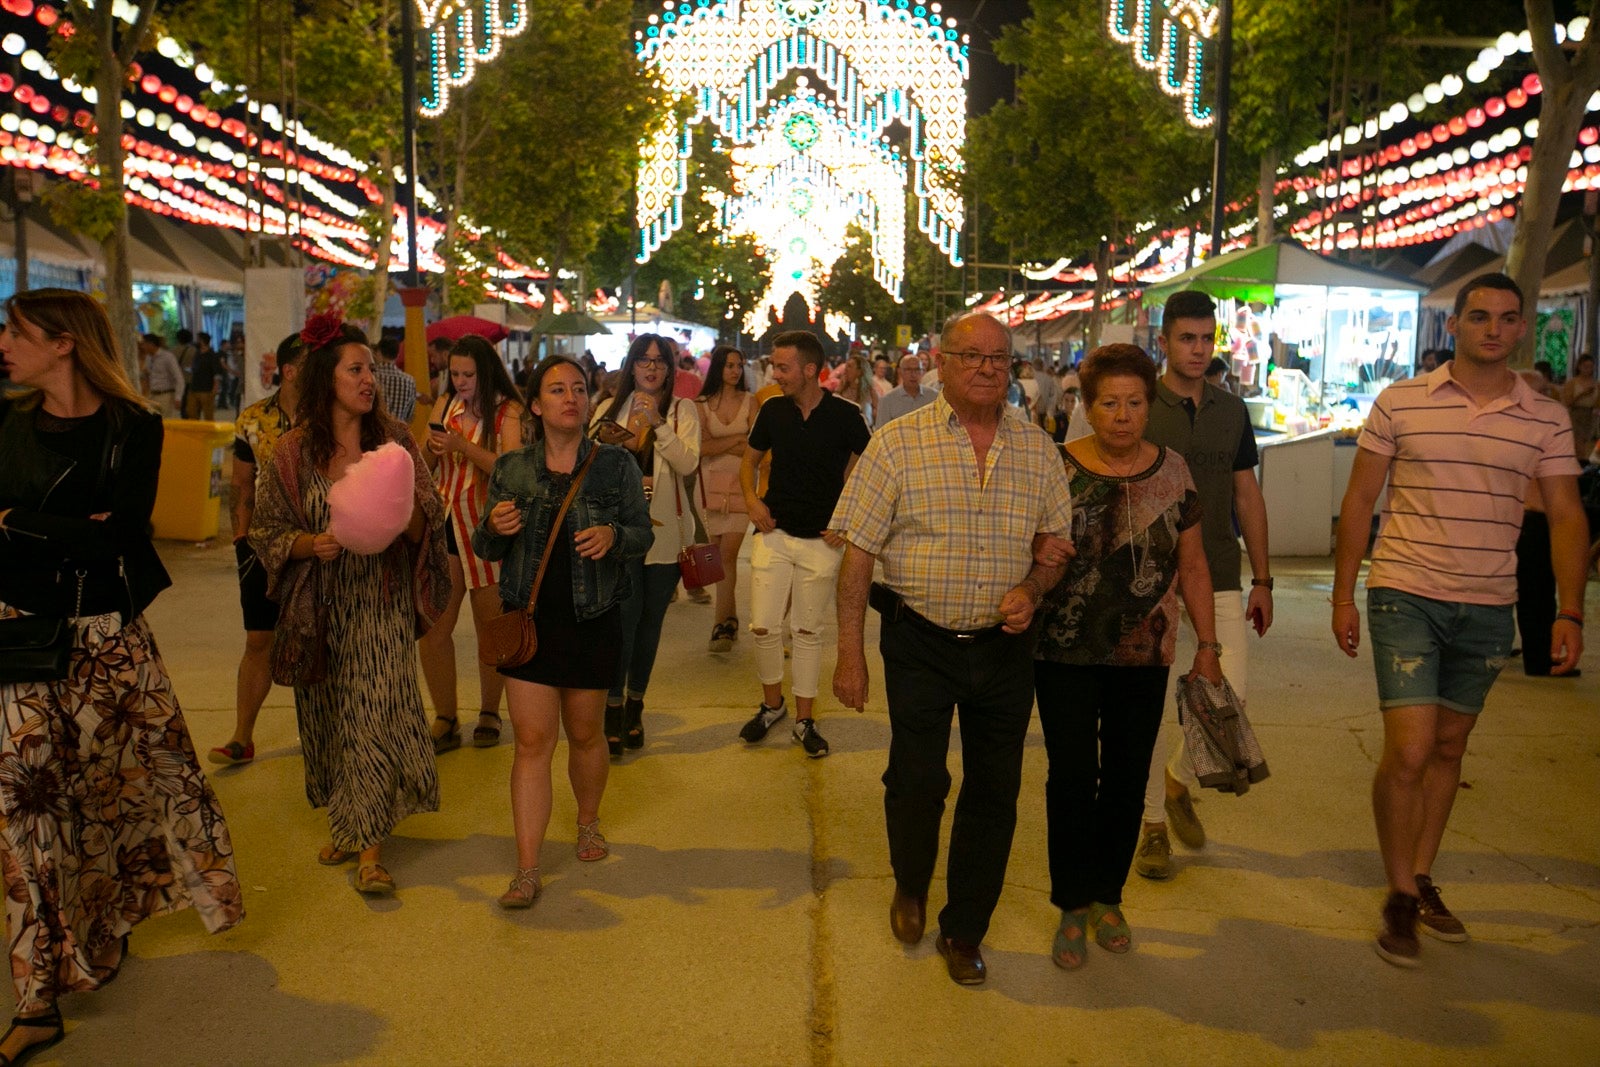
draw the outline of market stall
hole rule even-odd
[[[1420,298],[1427,285],[1316,254],[1288,239],[1224,255],[1144,292],[1143,305],[1151,311],[1151,330],[1160,328],[1160,308],[1170,294],[1183,289],[1201,289],[1218,299],[1219,349],[1246,396],[1255,400],[1251,408],[1258,427],[1293,434],[1359,419],[1379,391],[1390,382],[1410,376],[1415,361]]]

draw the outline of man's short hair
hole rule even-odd
[[[211,343],[213,339],[210,333],[202,332],[197,335],[197,340],[204,341],[208,343]]]
[[[1491,272],[1476,276],[1466,283],[1456,294],[1454,306],[1454,315],[1459,316],[1464,312],[1468,298],[1473,292],[1483,289],[1492,289],[1514,293],[1520,307],[1525,306],[1525,299],[1522,290],[1513,279],[1503,273]]]
[[[944,338],[950,332],[965,323],[979,321],[987,321],[994,324],[1005,333],[1008,353],[1013,350],[1014,335],[1012,328],[1003,321],[990,313],[979,311],[961,311],[948,318],[944,324],[940,336],[940,351],[944,350]]]
[[[193,334],[187,329],[181,329],[177,331],[176,338],[180,344],[190,344],[193,340]]]
[[[914,361],[917,365],[919,369],[925,369],[922,358],[919,353],[909,352],[901,356],[896,365],[897,369],[903,368],[908,360]]]
[[[165,343],[165,338],[161,335],[153,332],[142,335],[142,339],[145,343],[153,345],[158,348],[164,347]]]
[[[401,347],[401,339],[391,336],[386,336],[379,339],[375,347],[377,354],[387,361],[392,363],[396,361],[399,355]]]
[[[774,350],[781,348],[792,348],[796,350],[802,362],[818,368],[819,372],[826,358],[822,344],[815,334],[802,330],[781,332],[773,338],[771,345]]]
[[[1213,357],[1205,371],[1205,376],[1209,377],[1215,374],[1221,373],[1226,374],[1228,370],[1228,364],[1219,357]]]
[[[1211,295],[1203,291],[1194,289],[1185,289],[1172,294],[1163,305],[1161,332],[1163,336],[1170,336],[1171,328],[1179,318],[1215,320],[1217,316],[1215,303]]]

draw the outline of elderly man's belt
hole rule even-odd
[[[873,582],[869,594],[869,604],[882,615],[885,621],[896,622],[905,622],[936,636],[963,644],[980,642],[1004,633],[1003,626],[999,624],[980,629],[958,630],[941,626],[910,608],[901,595],[879,582]]]

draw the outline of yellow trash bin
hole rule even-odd
[[[166,420],[161,468],[152,520],[154,536],[158,538],[205,542],[218,534],[223,486],[224,450],[234,437],[233,423],[192,420]]]

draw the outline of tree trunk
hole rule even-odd
[[[384,309],[390,288],[389,269],[392,257],[391,249],[396,223],[395,214],[397,198],[396,182],[394,178],[394,150],[385,146],[378,154],[376,170],[381,179],[378,183],[383,198],[378,208],[378,224],[373,235],[375,263],[371,280],[373,307],[367,333],[375,339],[381,335]]]
[[[121,142],[122,126],[121,106],[124,70],[110,47],[104,47],[96,79],[96,153],[97,175],[102,193],[114,198],[118,208],[114,230],[100,243],[106,264],[105,307],[123,366],[136,389],[140,382],[137,348],[138,324],[134,308],[129,250],[130,237],[128,217],[123,192],[124,149]]]
[[[443,245],[445,268],[441,282],[441,300],[448,310],[450,287],[459,284],[463,264],[458,245],[460,230],[459,221],[463,214],[468,173],[469,135],[468,87],[463,88],[458,104],[460,114],[456,132],[453,182],[451,200],[444,213],[444,226]]]
[[[1096,277],[1092,295],[1092,302],[1086,336],[1086,351],[1090,351],[1099,346],[1104,302],[1109,283],[1111,256],[1110,241],[1102,239],[1097,249],[1095,263]]]
[[[1541,86],[1538,137],[1533,141],[1527,179],[1504,269],[1524,292],[1525,314],[1534,319],[1548,250],[1572,156],[1590,96],[1600,87],[1600,56],[1595,49],[1594,34],[1588,35],[1569,60],[1556,43],[1552,0],[1523,0]],[[1530,330],[1510,361],[1513,368],[1531,365],[1535,332]],[[1592,25],[1600,18],[1600,0],[1591,0],[1589,16]]]
[[[1546,257],[1578,133],[1593,86],[1578,85],[1569,80],[1556,86],[1546,84],[1540,98],[1539,136],[1534,140],[1528,175],[1505,268],[1525,294],[1525,314],[1534,316],[1546,262]],[[1532,330],[1512,358],[1512,366],[1521,367],[1532,365]]]
[[[1258,246],[1263,246],[1273,241],[1275,228],[1274,221],[1276,173],[1278,167],[1280,154],[1278,148],[1272,148],[1262,154],[1259,165],[1258,188],[1258,214],[1256,232],[1256,242]]]

